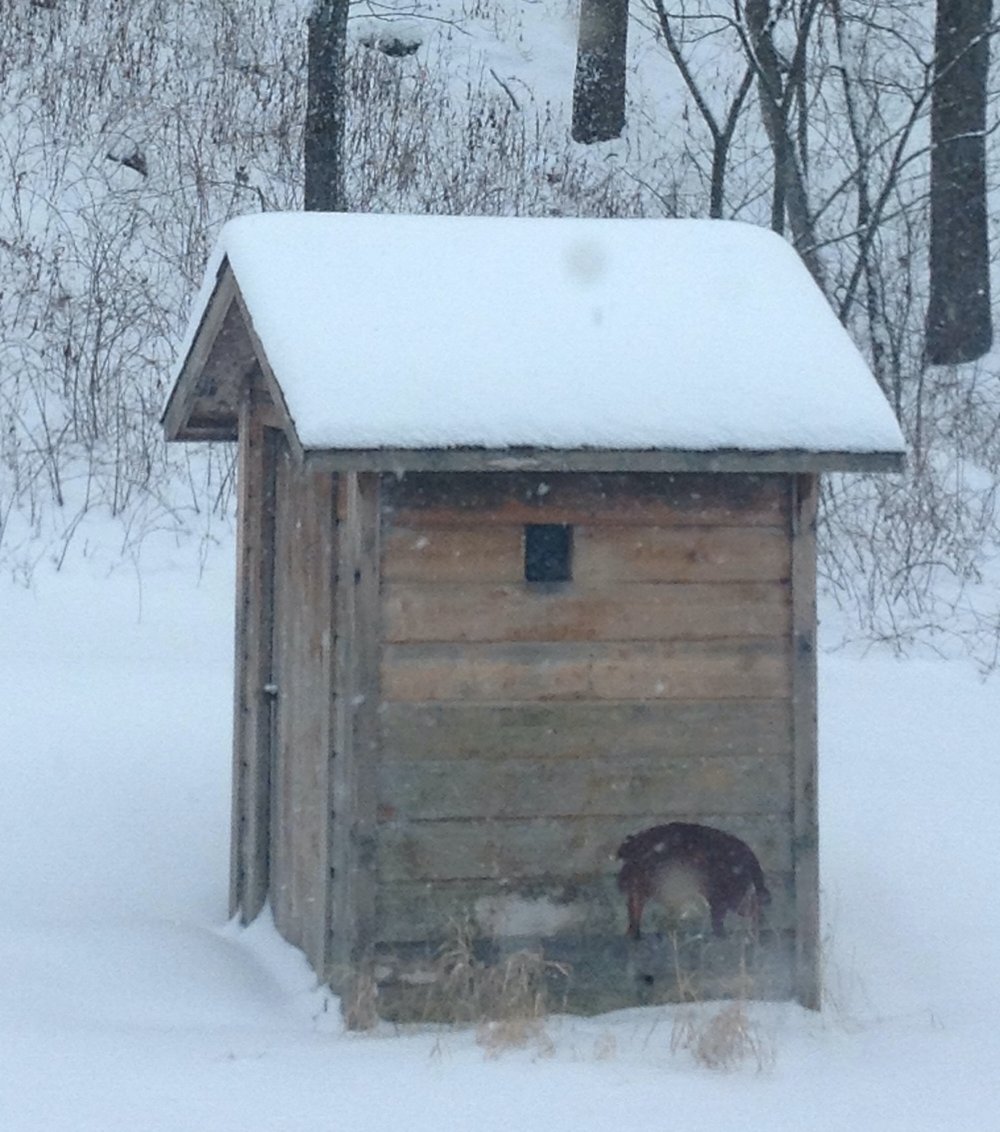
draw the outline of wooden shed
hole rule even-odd
[[[673,997],[681,974],[707,994],[726,994],[749,955],[738,932],[715,940],[698,917],[656,922],[639,943],[628,940],[614,852],[626,835],[676,819],[737,834],[759,856],[773,899],[751,953],[752,994],[819,1005],[815,521],[820,472],[899,470],[904,440],[872,375],[793,252],[771,232],[727,222],[267,214],[227,224],[197,303],[164,419],[168,440],[238,442],[238,557],[231,909],[249,922],[269,903],[278,929],[338,991],[374,978],[383,1016],[410,1017],[428,1003],[438,950],[460,923],[486,955],[529,946],[568,966],[568,1007],[587,1011]]]

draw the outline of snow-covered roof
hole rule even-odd
[[[213,343],[203,340],[223,323],[206,315],[228,266],[257,357],[276,383],[302,450],[516,449],[710,452],[723,451],[901,454],[905,445],[894,415],[864,360],[794,251],[770,231],[735,222],[696,220],[529,219],[368,214],[274,213],[236,219],[225,226],[192,317],[167,415],[168,435],[193,438],[195,406],[224,384],[211,376]]]

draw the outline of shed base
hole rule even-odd
[[[589,1015],[646,1005],[730,999],[781,1001],[794,999],[795,942],[792,933],[762,933],[758,941],[737,933],[720,940],[700,933],[682,931],[647,935],[638,942],[618,936],[477,941],[471,957],[481,974],[503,968],[521,950],[537,955],[532,970],[544,973],[546,1010],[550,1012]],[[381,1019],[398,1022],[476,1022],[475,974],[470,972],[468,979],[447,980],[445,964],[433,947],[412,945],[376,957],[377,1011]]]

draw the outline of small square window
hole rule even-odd
[[[525,580],[529,582],[566,582],[572,579],[572,526],[567,524],[526,524],[524,536],[524,568]]]

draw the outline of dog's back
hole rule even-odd
[[[629,922],[628,933],[634,939],[640,938],[643,909],[651,898],[671,905],[686,888],[697,891],[709,905],[713,930],[716,935],[723,935],[726,911],[736,911],[756,919],[760,905],[771,901],[759,862],[750,847],[735,836],[711,827],[690,823],[673,822],[641,831],[626,838],[617,852],[622,863],[617,883],[627,899]]]

